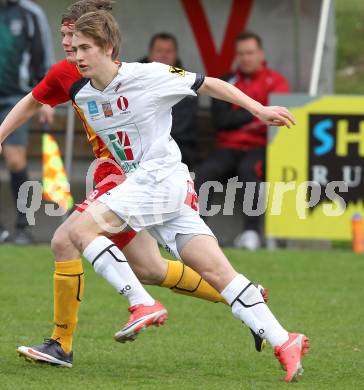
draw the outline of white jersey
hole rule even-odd
[[[131,174],[140,166],[149,171],[156,171],[156,180],[162,180],[173,172],[178,166],[181,161],[181,152],[170,134],[172,123],[171,107],[188,95],[196,96],[196,92],[205,80],[203,76],[180,69],[159,63],[127,63],[123,62],[116,77],[112,81],[103,91],[97,90],[91,85],[90,80],[83,78],[72,86],[70,93],[73,101],[87,124],[101,139],[127,176]]]

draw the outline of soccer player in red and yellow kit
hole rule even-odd
[[[123,180],[123,174],[117,164],[113,164],[113,158],[101,139],[96,134],[84,120],[83,122],[88,139],[92,146],[95,156],[100,161],[93,176],[97,187],[90,195],[57,230],[52,240],[52,249],[55,255],[54,292],[54,318],[55,326],[51,339],[41,346],[30,349],[26,347],[19,352],[26,351],[29,358],[49,362],[68,367],[72,367],[72,339],[78,321],[77,316],[83,292],[83,269],[79,252],[73,245],[69,236],[69,229],[89,204]],[[188,295],[216,302],[225,302],[219,293],[212,287],[197,273],[179,261],[170,261],[162,258],[155,240],[145,232],[136,233],[133,231],[113,236],[113,241],[123,252],[138,278],[145,284],[153,284],[169,288],[174,292]],[[30,118],[44,103],[53,106],[70,101],[69,89],[82,77],[74,63],[74,53],[72,49],[72,41],[74,22],[84,13],[98,9],[111,10],[111,0],[82,0],[68,7],[62,18],[61,32],[62,36],[62,43],[66,58],[53,66],[46,76],[22,102],[17,112],[16,121],[13,126],[17,127],[21,121]],[[257,350],[262,350],[263,340],[259,336],[254,335]],[[131,320],[140,319],[134,312]],[[151,319],[158,323],[159,317]],[[82,113],[76,110],[83,120]],[[262,288],[262,292],[266,296],[266,292]],[[119,265],[115,261],[115,268]]]

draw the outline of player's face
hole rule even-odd
[[[111,55],[112,49],[106,51],[96,45],[93,39],[84,35],[79,32],[73,33],[72,45],[74,53],[75,51],[76,62],[80,72],[82,76],[91,79],[98,78],[103,74],[105,69],[110,65],[111,59]]]
[[[67,24],[69,25],[62,25],[61,27],[62,43],[63,48],[67,61],[74,63],[76,62],[75,54],[72,48],[72,41],[74,28],[72,24]]]
[[[168,39],[157,39],[154,43],[152,48],[149,54],[149,60],[152,62],[159,62],[164,64],[173,66],[176,64],[177,56],[177,51],[175,45],[173,41]]]
[[[240,71],[246,74],[251,74],[257,72],[261,67],[264,60],[264,53],[257,43],[255,39],[251,38],[252,39],[248,39],[241,41],[237,42],[236,47],[236,62]]]

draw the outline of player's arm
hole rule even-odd
[[[1,143],[14,131],[21,126],[35,114],[38,112],[43,105],[36,100],[30,92],[16,104],[3,121],[0,126],[0,152],[1,150]]]
[[[46,104],[42,104],[42,105],[39,111],[39,115],[38,117],[41,124],[45,124],[52,125],[54,121],[55,109],[52,107]]]
[[[261,120],[268,125],[285,125],[291,128],[291,124],[295,124],[295,120],[294,118],[287,108],[278,106],[264,106],[248,96],[234,86],[220,79],[209,77],[205,77],[204,81],[198,90],[198,93],[207,95],[242,107],[246,109]]]

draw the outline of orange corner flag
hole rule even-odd
[[[62,208],[67,211],[71,209],[74,203],[70,190],[70,185],[68,181],[61,156],[59,147],[55,139],[52,135],[45,133],[42,137],[43,174],[43,199],[56,203]]]

